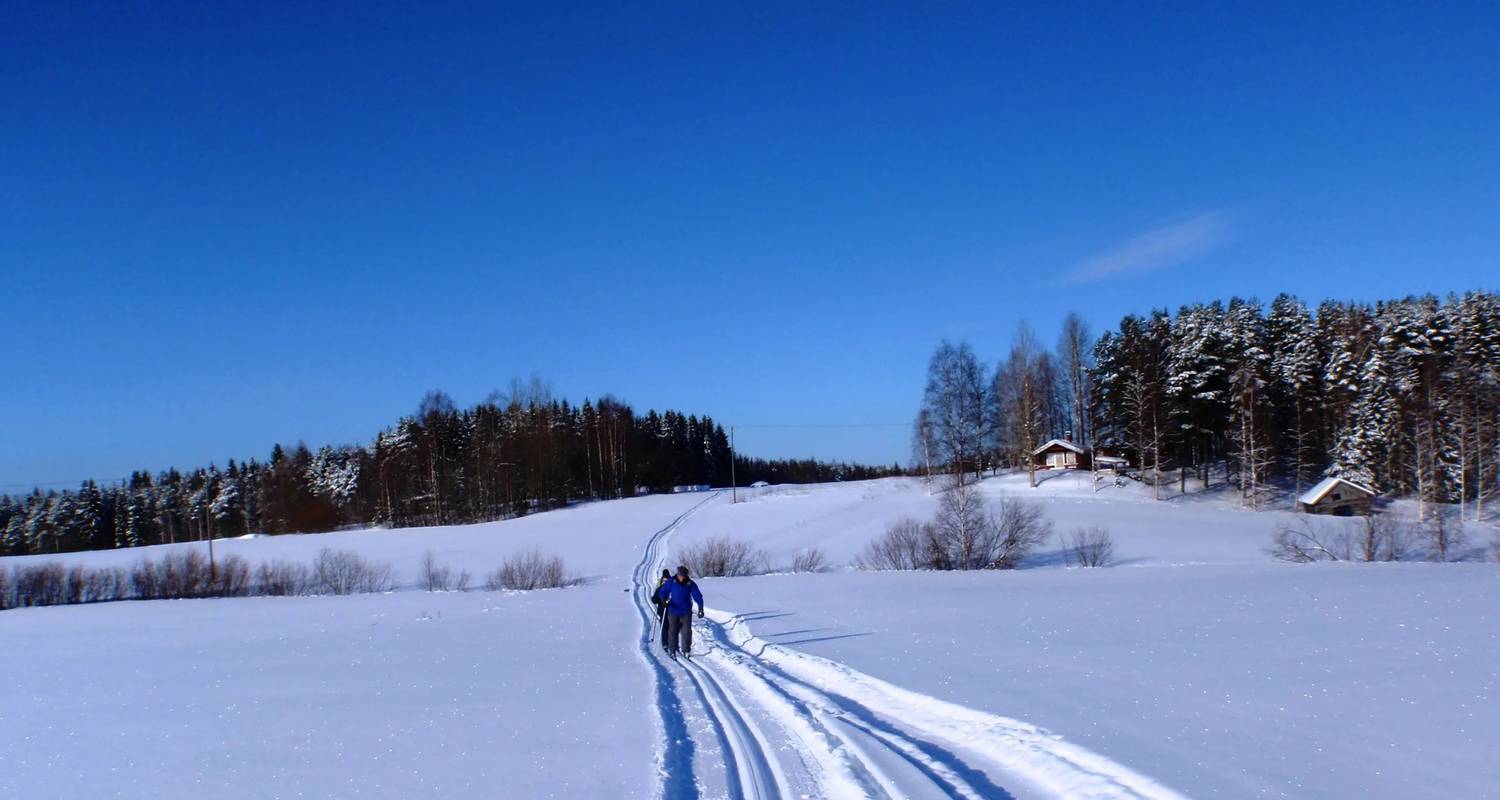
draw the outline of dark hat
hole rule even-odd
[[[684,577],[689,577],[689,571],[687,565],[679,565],[677,569],[677,575]]]
[[[664,567],[661,574],[663,578],[671,577],[671,571]]]

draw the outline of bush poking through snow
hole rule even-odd
[[[823,572],[828,570],[829,566],[827,555],[821,548],[811,547],[797,551],[794,555],[792,565],[792,572],[799,573]]]
[[[486,588],[490,590],[519,590],[524,591],[571,586],[581,582],[576,578],[569,575],[561,558],[556,556],[546,556],[540,550],[532,549],[507,559],[486,581]]]
[[[288,561],[264,562],[254,569],[237,554],[219,558],[212,565],[198,549],[170,552],[159,560],[143,559],[131,568],[96,568],[52,562],[0,570],[0,611],[7,608],[135,600],[178,599],[216,597],[279,596],[389,591],[394,585],[394,573],[389,565],[367,562],[353,552],[326,550],[319,553],[314,569]],[[461,589],[466,587],[470,576],[462,572],[453,583]]]
[[[313,579],[311,570],[304,564],[281,560],[261,563],[254,573],[253,594],[260,596],[294,596],[310,594],[312,590]]]
[[[344,595],[355,593],[377,593],[389,591],[394,587],[394,571],[389,564],[370,562],[354,551],[323,548],[316,557],[313,569],[315,590],[325,594]]]
[[[762,574],[767,571],[768,560],[765,552],[745,541],[716,535],[683,550],[681,554],[681,563],[687,566],[693,577],[730,577]]]
[[[1281,560],[1297,563],[1310,563],[1320,561],[1345,561],[1351,559],[1355,551],[1353,541],[1349,531],[1319,531],[1305,519],[1296,524],[1284,524],[1278,527],[1274,535],[1271,554]]]
[[[223,597],[240,597],[249,596],[253,589],[252,574],[248,562],[240,556],[231,555],[218,560],[215,574],[211,582],[211,595]]]
[[[1457,554],[1462,554],[1467,543],[1467,533],[1461,519],[1456,518],[1455,514],[1439,506],[1434,509],[1430,520],[1420,526],[1422,537],[1427,542],[1429,558],[1436,561],[1449,561]]]
[[[1051,536],[1052,524],[1046,517],[1040,504],[1024,501],[1006,500],[1001,502],[999,511],[990,519],[997,532],[998,547],[993,556],[984,566],[1001,569],[1012,569],[1018,567],[1021,561]]]
[[[428,592],[444,592],[451,591],[454,585],[454,578],[451,568],[438,564],[432,551],[428,550],[424,554],[420,565],[422,585]]]
[[[1436,556],[1439,551],[1431,530],[1407,515],[1395,512],[1386,512],[1354,520],[1304,519],[1277,527],[1270,552],[1275,558],[1296,563],[1308,563],[1320,561],[1404,561],[1422,554],[1421,544],[1424,540],[1432,545],[1431,553]],[[1451,548],[1458,540],[1449,529],[1445,543]]]
[[[1067,562],[1071,565],[1090,568],[1105,567],[1113,563],[1113,541],[1107,529],[1097,526],[1092,526],[1085,528],[1079,528],[1072,531],[1064,551]]]
[[[882,536],[868,544],[855,563],[857,568],[879,570],[907,570],[920,569],[943,570],[1014,569],[1032,552],[1051,536],[1052,526],[1038,503],[1003,499],[995,510],[990,511],[977,491],[971,486],[950,488],[944,495],[933,523],[923,524],[909,518],[894,522]]]
[[[66,570],[62,564],[53,562],[30,566],[16,567],[12,574],[13,607],[30,607],[62,604],[65,598]]]
[[[895,570],[900,571],[927,568],[927,554],[932,537],[928,527],[911,518],[903,518],[890,524],[883,535],[867,544],[864,551],[855,560],[855,567],[862,570]]]

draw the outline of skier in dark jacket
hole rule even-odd
[[[658,599],[657,594],[665,584],[673,578],[670,570],[664,568],[662,572],[656,588],[653,592],[651,600],[655,606],[658,619],[658,626],[661,632],[661,644],[664,651],[668,649],[668,630],[666,622],[667,604],[665,600]]]
[[[691,580],[687,566],[678,566],[676,577],[659,587],[653,598],[666,606],[667,648],[669,655],[675,658],[679,650],[688,658],[691,654],[692,637],[691,620],[692,607],[696,602],[699,618],[703,616],[704,599],[696,584]]]

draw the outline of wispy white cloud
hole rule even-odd
[[[1075,264],[1066,274],[1065,281],[1072,284],[1093,282],[1124,275],[1145,273],[1176,266],[1203,255],[1227,243],[1233,235],[1233,221],[1228,213],[1220,211],[1211,211],[1198,214],[1183,221],[1154,229],[1137,235],[1115,246]]]

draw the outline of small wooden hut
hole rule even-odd
[[[1371,513],[1376,492],[1372,489],[1345,479],[1336,477],[1327,477],[1306,491],[1298,498],[1299,508],[1306,513],[1325,514],[1340,516],[1369,515]]]

